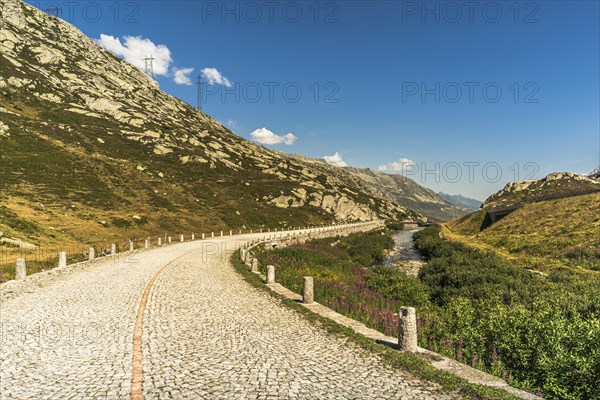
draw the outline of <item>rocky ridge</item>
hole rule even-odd
[[[452,207],[412,181],[402,182],[406,189],[399,190],[399,179],[370,171],[339,168],[323,162],[270,150],[237,136],[213,118],[160,90],[157,83],[135,67],[106,51],[72,25],[19,0],[0,0],[0,92],[0,161],[6,178],[0,188],[3,193],[2,213],[11,217],[18,213],[18,223],[5,226],[7,233],[19,236],[20,227],[32,225],[25,233],[29,238],[51,233],[48,228],[81,237],[85,231],[113,225],[138,226],[142,220],[148,230],[167,229],[209,221],[214,226],[266,225],[271,220],[286,223],[368,220],[379,218],[423,221],[427,219],[422,213],[431,209],[419,205],[430,201],[433,212]],[[81,232],[67,232],[76,221]],[[64,215],[71,219],[54,229]]]
[[[484,203],[482,207],[486,209],[510,206],[525,202],[529,202],[562,197],[579,194],[592,193],[600,190],[600,180],[595,178],[579,174],[568,172],[559,172],[550,174],[544,178],[537,180],[526,180],[515,182],[509,182],[503,189],[489,197]]]

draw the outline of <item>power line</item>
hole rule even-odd
[[[202,112],[202,79],[201,75],[198,75],[197,78],[197,83],[196,83],[198,87],[197,100],[197,110],[201,112]]]
[[[60,17],[62,14],[62,8],[56,7],[52,7],[54,8],[46,8],[44,11],[45,13],[49,15],[53,15],[57,17]]]
[[[145,71],[144,69],[145,74],[152,78],[154,78],[153,66],[153,62],[155,59],[153,56],[144,58],[145,66]]]

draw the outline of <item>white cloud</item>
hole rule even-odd
[[[210,85],[223,85],[227,87],[231,87],[232,85],[228,78],[222,75],[220,71],[215,68],[205,68],[201,71],[203,77],[207,80]]]
[[[231,129],[235,129],[237,126],[237,122],[233,119],[229,118],[231,119],[227,119],[227,121],[225,123],[226,126]]]
[[[98,44],[102,47],[127,61],[143,71],[145,68],[144,58],[149,57],[153,57],[153,71],[156,76],[168,76],[170,66],[173,60],[170,51],[167,46],[161,44],[157,45],[149,39],[138,36],[123,36],[123,43],[119,38],[109,35],[101,34],[99,39],[97,39]]]
[[[194,68],[185,68],[177,69],[176,67],[173,71],[175,84],[176,83],[182,85],[188,85],[188,86],[192,85],[192,82],[189,76],[194,70]]]
[[[257,142],[261,144],[273,145],[282,143],[288,145],[292,145],[297,139],[297,137],[291,133],[287,133],[286,135],[280,136],[265,128],[259,128],[254,131],[250,134],[253,139]]]
[[[343,159],[339,152],[337,152],[333,155],[329,156],[324,156],[323,158],[327,163],[340,167],[345,167],[349,165],[343,160]]]
[[[155,76],[171,76],[175,83],[182,85],[193,85],[189,75],[195,70],[192,68],[170,68],[173,61],[170,49],[165,45],[153,43],[150,39],[139,36],[125,36],[121,39],[111,35],[101,34],[97,41],[100,46],[125,60],[143,71],[145,70],[145,63],[144,59],[150,57],[155,58],[152,62],[153,72]]]
[[[401,172],[410,171],[416,166],[416,162],[407,158],[400,158],[400,160],[389,163],[380,165],[378,169],[382,171]]]

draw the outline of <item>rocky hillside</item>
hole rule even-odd
[[[453,195],[441,192],[437,192],[439,196],[446,201],[460,208],[471,210],[477,210],[481,207],[482,203],[481,201],[460,195]]]
[[[486,200],[481,210],[445,224],[453,238],[478,246],[482,246],[497,251],[524,266],[538,268],[561,266],[580,267],[600,271],[600,181],[586,176],[570,173],[553,173],[542,179],[509,183],[502,190],[491,196]],[[517,204],[517,209],[491,225],[486,212],[504,208]]]
[[[483,204],[484,209],[500,208],[514,206],[526,202],[533,202],[547,199],[558,198],[578,194],[591,193],[600,191],[600,180],[595,178],[573,173],[566,172],[552,173],[543,179],[535,180],[528,180],[508,183],[502,190],[489,197]]]
[[[0,229],[4,236],[22,238],[33,242],[74,240],[90,241],[133,233],[139,234],[198,229],[273,225],[300,225],[338,220],[368,220],[378,218],[425,220],[423,216],[394,201],[394,196],[379,192],[345,169],[272,151],[237,136],[211,117],[160,90],[157,84],[136,68],[106,51],[71,25],[18,0],[0,0],[0,92],[0,192]]]
[[[357,180],[365,183],[368,189],[372,194],[379,193],[385,194],[388,198],[396,203],[420,213],[435,221],[446,221],[468,213],[468,211],[455,206],[443,199],[433,191],[419,185],[413,180],[398,174],[388,174],[368,169],[362,169],[347,167],[345,169],[353,174]]]
[[[446,224],[453,237],[471,244],[495,250],[512,259],[522,266],[538,269],[561,266],[578,267],[600,271],[600,192],[589,194],[566,197],[524,204],[524,205],[492,225],[485,224],[485,211],[481,210]]]

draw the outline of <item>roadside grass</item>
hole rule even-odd
[[[340,325],[329,319],[314,313],[303,306],[274,292],[267,287],[258,274],[250,272],[236,251],[231,258],[231,262],[235,269],[245,281],[255,288],[264,292],[278,299],[282,305],[297,312],[310,322],[324,329],[331,334],[344,337],[354,344],[379,356],[389,366],[408,373],[419,379],[426,380],[438,384],[446,391],[453,391],[469,399],[478,400],[482,399],[497,400],[515,400],[519,398],[503,390],[480,385],[472,384],[447,372],[438,370],[432,366],[428,360],[417,355],[401,352],[367,338],[344,326]]]

